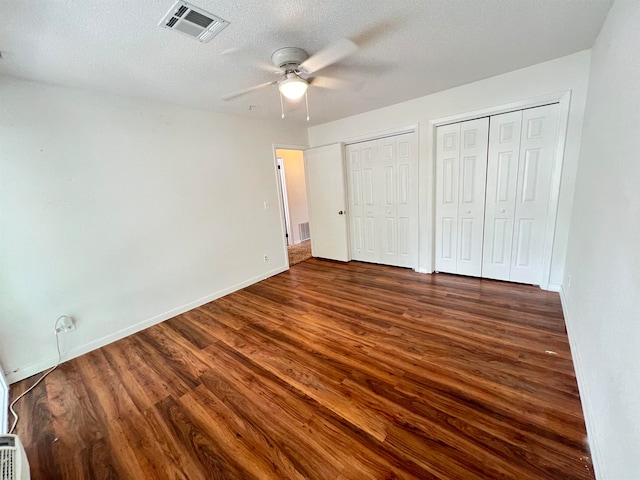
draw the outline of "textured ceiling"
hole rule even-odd
[[[350,38],[362,48],[354,55],[320,72],[321,77],[309,88],[310,125],[319,124],[399,102],[590,48],[603,22],[613,0],[408,0],[392,1],[370,0],[194,0],[189,2],[229,21],[230,25],[207,45],[156,25],[173,4],[173,0],[0,0],[0,49],[4,57],[0,62],[0,74],[141,98],[155,99],[191,107],[273,120],[280,119],[280,99],[275,85],[226,102],[219,99],[222,95],[275,79],[269,62],[272,51],[285,46],[298,46],[312,54],[339,38]],[[285,103],[286,122],[305,123],[304,102]]]

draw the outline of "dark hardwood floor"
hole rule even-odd
[[[20,403],[18,431],[26,447],[34,479],[170,479],[312,479],[331,480],[388,479],[593,479],[583,417],[558,295],[534,287],[441,274],[423,275],[404,269],[353,262],[344,264],[311,259],[271,278],[62,365]],[[35,378],[13,385],[12,395],[20,394]]]

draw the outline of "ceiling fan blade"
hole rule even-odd
[[[357,81],[324,76],[316,76],[309,80],[309,83],[314,87],[333,90],[357,90],[361,89],[364,84],[364,81]]]
[[[253,61],[252,64],[256,67],[262,71],[269,73],[281,75],[281,76],[285,74],[287,72],[283,71],[285,70],[279,69],[272,64],[265,62],[259,62]]]
[[[271,63],[259,61],[255,60],[254,52],[250,51],[246,48],[237,47],[234,47],[223,50],[220,54],[222,56],[234,57],[234,60],[253,66],[259,69],[270,73],[278,71],[278,73],[282,75],[282,70],[278,69]]]
[[[221,97],[221,99],[226,101],[256,90],[269,86],[274,85],[278,83],[278,81],[269,81],[271,82],[266,82],[262,84],[251,87],[228,94]]]
[[[313,55],[303,62],[300,66],[300,70],[310,74],[318,71],[341,60],[346,57],[356,52],[360,48],[354,43],[347,39],[341,39]]]

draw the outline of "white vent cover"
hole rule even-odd
[[[196,39],[204,43],[208,42],[221,31],[230,24],[226,21],[186,2],[178,1],[168,12],[158,25],[164,28],[171,29],[188,36]]]
[[[308,240],[310,239],[310,235],[309,222],[299,223],[299,227],[300,239],[301,241]]]

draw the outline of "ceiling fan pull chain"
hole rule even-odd
[[[280,95],[281,111],[281,118],[284,119],[285,115],[284,115],[283,98],[282,94],[280,91]]]
[[[305,93],[305,99],[307,115],[306,118],[307,122],[308,122],[310,118],[309,115],[308,95],[308,90],[306,90]]]

